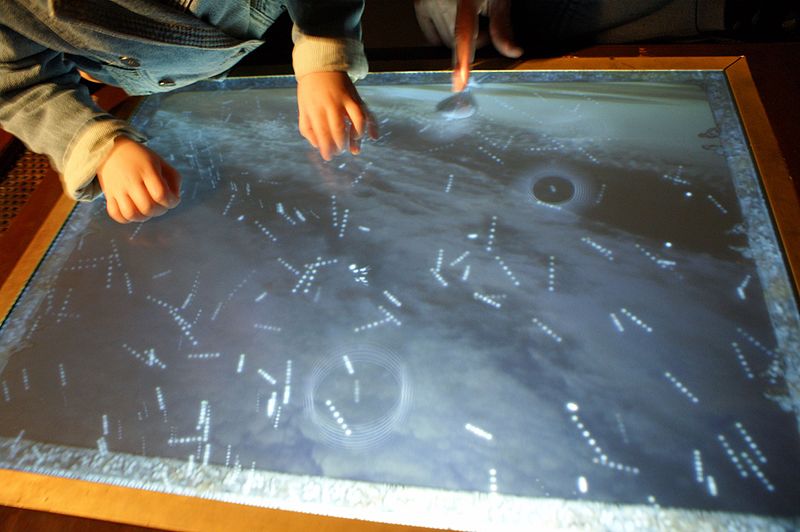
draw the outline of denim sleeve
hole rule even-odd
[[[143,139],[125,123],[100,110],[93,102],[87,89],[79,83],[79,75],[74,64],[62,54],[37,44],[0,23],[0,127],[17,137],[31,150],[47,155],[55,169],[61,174],[65,190],[72,198],[82,200],[92,199],[101,192],[94,179],[97,165],[113,144],[113,139],[120,134],[126,134],[138,140]]]
[[[361,17],[364,7],[364,0],[290,0],[287,7],[294,24],[292,35],[295,44],[293,54],[293,64],[295,75],[298,79],[311,72],[332,71],[347,72],[354,81],[363,78],[367,73],[368,67],[361,39]]]

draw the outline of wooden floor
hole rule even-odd
[[[0,532],[138,532],[151,531],[155,529],[141,527],[80,518],[48,513],[0,506]]]

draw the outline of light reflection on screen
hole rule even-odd
[[[383,137],[357,157],[343,155],[326,164],[296,133],[293,89],[230,84],[228,90],[190,90],[150,100],[136,118],[156,150],[183,174],[183,202],[177,210],[145,224],[120,226],[107,219],[102,202],[81,205],[1,332],[9,359],[3,370],[0,435],[41,442],[186,462],[188,474],[207,465],[450,490],[796,516],[800,455],[796,416],[788,409],[781,339],[799,333],[793,313],[778,325],[763,283],[777,281],[759,269],[757,258],[781,263],[777,247],[755,247],[749,228],[756,216],[743,211],[730,163],[736,136],[721,130],[703,83],[664,75],[656,81],[485,81],[474,90],[478,112],[458,121],[435,110],[448,93],[446,84],[365,85],[360,91],[379,120]]]

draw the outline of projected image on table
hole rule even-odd
[[[107,218],[102,201],[80,206],[1,332],[9,359],[3,371],[0,434],[7,438],[94,449],[99,456],[120,453],[184,461],[187,477],[214,463],[236,471],[265,471],[448,490],[796,516],[800,474],[800,437],[783,373],[784,339],[799,332],[774,326],[759,257],[780,261],[773,244],[753,243],[726,157],[727,148],[701,82],[559,82],[482,84],[474,90],[476,114],[459,120],[435,110],[449,89],[440,85],[364,85],[360,91],[379,121],[382,137],[356,157],[343,155],[326,164],[297,134],[295,97],[292,88],[192,89],[150,100],[135,118],[155,149],[183,174],[182,205],[148,223],[121,226]],[[35,459],[27,456],[17,467],[34,468]]]

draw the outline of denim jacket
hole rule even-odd
[[[145,94],[169,90],[222,74],[235,65],[242,57],[263,43],[262,35],[282,12],[287,9],[295,24],[293,62],[296,77],[315,71],[347,71],[354,80],[364,76],[367,69],[360,37],[360,19],[364,0],[3,0],[0,9],[0,126],[23,141],[31,150],[48,155],[54,167],[60,172],[66,192],[75,199],[91,200],[101,192],[95,178],[96,168],[114,144],[112,140],[122,133],[142,142],[146,140],[126,123],[101,111],[93,102],[85,87],[79,83],[79,69],[102,82],[122,87],[130,94]]]

